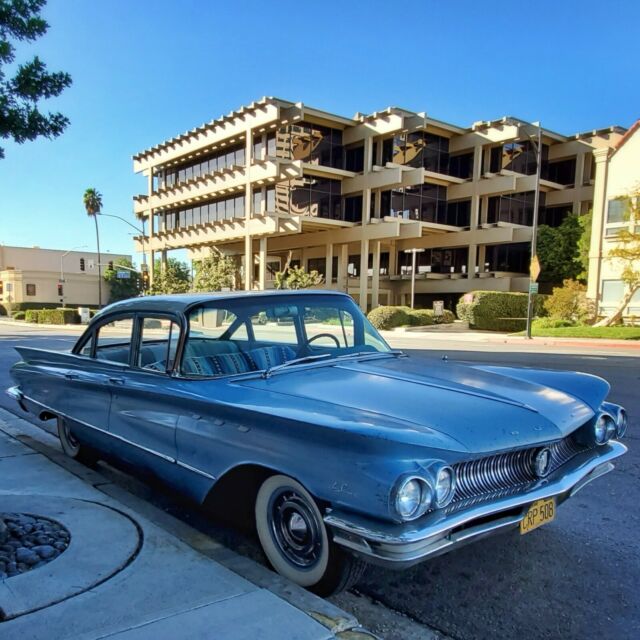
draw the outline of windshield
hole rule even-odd
[[[248,296],[243,298],[210,302],[195,308],[189,314],[189,332],[182,359],[182,373],[191,376],[217,376],[267,370],[290,361],[311,356],[326,356],[322,360],[359,353],[387,353],[390,348],[369,322],[351,298],[333,295],[311,294],[307,295]]]

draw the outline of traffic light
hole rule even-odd
[[[142,290],[145,291],[149,289],[149,273],[147,270],[143,270],[141,274]]]
[[[63,296],[63,285],[62,283],[58,283],[57,287],[58,293],[58,297],[62,298]]]

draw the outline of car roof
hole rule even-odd
[[[202,293],[193,293],[136,297],[117,302],[107,306],[99,312],[100,317],[107,313],[129,311],[170,312],[179,313],[194,305],[212,302],[220,300],[259,298],[286,296],[304,296],[317,295],[348,296],[343,292],[332,290],[303,289],[305,290],[277,290],[255,291],[237,291]]]

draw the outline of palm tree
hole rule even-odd
[[[95,223],[98,261],[98,305],[100,309],[102,306],[101,283],[101,259],[99,239],[99,232],[97,218],[101,211],[102,207],[102,195],[94,188],[89,188],[84,191],[83,202],[88,216],[93,217]]]

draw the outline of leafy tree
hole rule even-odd
[[[551,318],[576,322],[583,323],[589,318],[594,316],[594,310],[590,304],[586,296],[586,286],[583,284],[574,280],[564,279],[562,287],[554,287],[551,295],[544,301],[544,306]]]
[[[545,225],[541,225],[538,230],[537,252],[541,267],[540,281],[559,285],[566,279],[575,280],[580,273],[582,269],[579,253],[578,244],[583,232],[578,216],[570,213],[557,228]]]
[[[322,284],[324,279],[317,270],[313,270],[307,273],[304,267],[300,267],[294,266],[275,274],[274,283],[276,289],[300,289],[311,288]]]
[[[110,302],[115,302],[121,300],[138,296],[141,291],[141,277],[139,271],[132,271],[134,265],[130,259],[126,258],[120,258],[115,263],[113,269],[107,269],[104,275],[104,279],[110,287]],[[128,271],[129,278],[117,278],[117,271]]]
[[[291,250],[288,255],[287,260],[282,271],[276,272],[274,278],[274,285],[276,289],[299,289],[310,288],[322,284],[324,278],[315,269],[307,273],[304,267],[291,267],[292,253]]]
[[[200,292],[213,291],[219,291],[223,289],[236,289],[236,275],[237,271],[235,261],[229,256],[223,255],[217,251],[212,250],[210,255],[199,261],[194,261],[195,275],[193,289]]]
[[[166,264],[165,271],[162,270],[160,260],[155,260],[153,275],[153,283],[151,289],[151,293],[155,295],[160,294],[185,293],[189,291],[191,287],[190,269],[187,264],[174,258],[168,258]]]
[[[578,251],[579,259],[582,270],[578,276],[578,280],[586,283],[588,277],[589,265],[589,256],[591,237],[593,214],[591,210],[579,217],[579,221],[582,231],[582,233],[578,241]]]
[[[621,278],[625,286],[624,294],[617,309],[609,316],[599,322],[594,326],[611,326],[622,321],[624,311],[631,301],[636,292],[640,290],[640,184],[624,199],[626,204],[625,219],[632,222],[632,231],[625,229],[618,234],[616,246],[610,250],[607,257],[617,261],[622,268]]]
[[[0,0],[0,137],[4,139],[12,139],[19,144],[36,139],[42,136],[51,138],[59,136],[69,124],[69,119],[60,113],[42,113],[37,106],[39,101],[60,95],[72,82],[70,75],[64,72],[49,72],[45,64],[36,56],[30,61],[19,65],[13,74],[8,77],[4,69],[15,61],[15,47],[18,42],[32,42],[45,34],[49,26],[39,13],[47,0]],[[0,158],[4,158],[4,150],[0,146]]]
[[[89,188],[85,190],[83,197],[83,202],[88,216],[93,217],[95,225],[98,261],[98,300],[99,308],[102,308],[102,286],[101,263],[101,257],[97,217],[100,213],[102,208],[102,195],[94,188]]]

